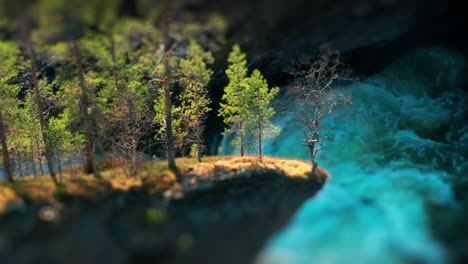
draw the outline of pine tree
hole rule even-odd
[[[45,143],[43,140],[41,127],[39,118],[37,114],[37,108],[34,90],[24,90],[24,96],[20,101],[19,99],[15,100],[15,105],[9,108],[9,115],[8,142],[14,158],[13,159],[20,176],[22,176],[32,170],[33,175],[41,174],[42,175],[46,173],[43,160],[46,147]],[[36,165],[38,165],[39,171],[37,169]],[[46,131],[48,135],[50,131]]]
[[[163,67],[161,83],[163,88],[164,102],[164,110],[165,116],[164,121],[166,127],[165,132],[166,149],[169,169],[175,173],[179,182],[181,178],[179,170],[177,168],[175,161],[175,156],[173,128],[172,123],[173,123],[172,114],[173,102],[172,104],[173,78],[173,59],[173,51],[169,44],[170,42],[169,36],[168,27],[167,23],[162,22],[161,25],[161,30],[163,38],[164,52],[162,58],[163,63]]]
[[[225,130],[225,134],[228,134],[238,132],[239,140],[235,140],[234,144],[239,144],[241,156],[245,155],[245,124],[248,112],[245,107],[246,99],[246,93],[245,88],[242,84],[247,75],[246,58],[246,54],[241,51],[240,47],[237,44],[233,46],[228,58],[229,66],[226,72],[229,79],[229,83],[224,90],[224,94],[222,98],[226,103],[221,103],[221,108],[219,114],[220,116],[224,117],[224,122],[229,127]]]
[[[117,15],[119,9],[121,4],[122,0],[89,0],[90,8],[93,12],[91,16],[92,18],[92,24],[96,25],[99,31],[103,32],[107,43],[102,43],[107,50],[110,57],[110,66],[112,74],[112,79],[114,83],[115,88],[119,90],[119,82],[120,78],[119,71],[119,57],[116,50],[117,46],[115,34],[115,29],[119,23]]]
[[[17,45],[12,42],[0,41],[0,118],[0,141],[2,150],[3,164],[7,178],[11,182],[13,182],[13,172],[9,148],[7,140],[8,136],[8,127],[9,125],[7,116],[12,108],[16,107],[16,97],[20,88],[9,83],[10,79],[16,75],[15,65],[19,54],[19,49]]]
[[[200,45],[209,50],[217,48],[224,41],[220,37],[227,26],[222,18],[215,15],[192,16],[180,3],[141,1],[135,4],[135,12],[139,12],[141,5],[147,5],[143,15],[120,19],[122,0],[58,1],[41,0],[33,1],[19,0],[5,3],[6,8],[0,10],[0,24],[7,37],[14,37],[20,46],[22,68],[16,71],[11,79],[2,83],[2,89],[5,84],[17,83],[21,88],[21,93],[7,96],[13,100],[11,106],[0,108],[1,130],[5,143],[0,150],[10,152],[1,156],[8,160],[11,168],[18,164],[24,174],[30,163],[34,174],[38,165],[41,173],[49,171],[56,184],[56,170],[60,174],[62,161],[83,145],[83,150],[78,154],[85,157],[85,171],[97,173],[94,164],[95,149],[106,151],[118,149],[132,160],[131,174],[136,174],[136,157],[152,144],[155,128],[163,129],[169,167],[176,173],[175,155],[185,155],[196,146],[199,159],[203,153],[203,129],[210,102],[206,88],[213,72],[206,67],[213,61],[211,54],[202,50]],[[201,44],[190,43],[191,38]],[[8,102],[4,97],[1,104]]]
[[[205,52],[196,41],[192,40],[187,51],[187,58],[181,60],[179,66],[179,82],[184,89],[183,90],[180,97],[182,101],[181,108],[184,122],[186,123],[187,133],[189,135],[188,142],[196,145],[198,161],[201,162],[201,158],[203,146],[203,135],[205,124],[206,115],[211,109],[209,106],[211,101],[208,95],[207,85],[211,78],[213,72],[207,68],[207,64],[212,64],[214,60],[210,52]]]
[[[95,121],[95,111],[90,92],[86,80],[86,75],[85,62],[83,58],[84,51],[80,44],[80,40],[83,36],[87,26],[95,20],[92,14],[93,9],[93,5],[88,2],[76,1],[54,1],[42,0],[39,5],[40,11],[39,24],[43,30],[40,33],[42,38],[50,42],[58,43],[63,42],[67,43],[68,51],[75,68],[75,73],[80,91],[79,109],[84,128],[84,134],[86,139],[85,154],[85,164],[84,169],[85,173],[93,173],[97,178],[99,175],[94,165],[95,159],[94,149],[95,143],[94,127]]]
[[[35,115],[30,115],[31,111],[27,108],[33,107],[33,100],[28,99],[23,103],[29,105],[24,108],[18,106],[24,102],[17,101],[15,106],[11,107],[8,114],[9,118],[8,123],[8,134],[7,141],[10,149],[12,160],[20,176],[24,176],[26,171],[26,162],[28,159],[28,155],[30,143],[29,138],[33,137],[33,140],[37,148],[43,150],[43,144],[36,132],[39,129],[34,130],[30,129],[30,126],[34,126],[37,120]]]
[[[176,166],[175,159],[175,131],[173,125],[176,125],[172,114],[176,112],[173,106],[176,93],[175,89],[177,64],[181,54],[181,50],[186,43],[188,39],[195,39],[206,46],[215,47],[222,40],[221,36],[226,28],[224,21],[218,17],[212,17],[206,20],[202,23],[198,23],[201,21],[193,21],[193,17],[186,14],[181,2],[177,1],[162,2],[156,1],[136,1],[137,11],[150,22],[156,21],[160,32],[161,40],[159,43],[161,48],[157,55],[161,60],[161,66],[156,69],[153,79],[161,88],[164,102],[164,119],[162,123],[164,127],[165,137],[166,154],[168,162],[168,166],[178,177],[180,181],[180,174]],[[162,105],[157,101],[154,108]]]
[[[182,108],[176,106],[171,108],[171,113],[173,137],[173,141],[174,151],[183,154],[185,153],[187,148],[186,143],[186,139],[188,135],[188,132],[186,128],[183,115]],[[165,106],[166,108],[165,98],[163,95],[164,91],[160,91],[162,95],[155,100],[154,110],[155,110],[154,122],[158,127],[155,138],[158,140],[166,140],[166,130],[167,128],[166,123]]]
[[[245,107],[248,109],[248,116],[246,124],[248,128],[248,132],[256,135],[258,146],[258,156],[260,160],[263,155],[263,139],[274,136],[279,132],[279,128],[273,125],[270,120],[275,113],[274,109],[269,106],[270,103],[279,92],[279,87],[269,88],[267,82],[259,70],[254,70],[250,77],[246,78],[242,83],[242,85],[245,89],[245,95],[247,99]]]
[[[80,109],[76,107],[80,101],[80,92],[73,69],[66,63],[66,60],[58,60],[54,58],[58,61],[50,61],[63,66],[54,65],[55,69],[62,74],[56,76],[53,82],[47,83],[46,79],[41,80],[41,87],[43,87],[44,95],[47,97],[49,104],[53,105],[52,111],[57,112],[51,116],[49,120],[48,132],[50,141],[52,146],[52,153],[57,166],[58,172],[61,177],[63,164],[71,161],[71,166],[73,173],[78,172],[75,162],[78,157],[82,157],[86,141],[84,136],[81,132],[81,124]],[[63,45],[57,45],[50,48],[60,50],[50,53],[55,56],[60,55],[68,48]]]
[[[4,15],[6,20],[7,20],[11,30],[19,32],[17,39],[23,48],[26,55],[29,60],[29,71],[31,72],[32,86],[34,97],[34,107],[39,123],[39,131],[41,139],[44,143],[44,154],[50,174],[55,184],[58,184],[56,178],[51,149],[47,134],[48,120],[45,114],[46,110],[41,93],[41,88],[39,85],[39,72],[36,51],[36,43],[33,42],[32,36],[35,24],[37,24],[39,18],[37,15],[38,2],[31,2],[24,0],[19,0],[17,1],[11,1],[5,6],[4,13],[0,12],[0,15]]]

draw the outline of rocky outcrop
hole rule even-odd
[[[286,224],[300,205],[319,190],[325,179],[316,176],[304,177],[289,177],[280,171],[267,168],[257,168],[242,171],[230,177],[211,181],[211,184],[201,184],[193,188],[179,188],[179,199],[162,195],[148,196],[144,188],[132,190],[128,192],[116,192],[99,201],[85,201],[72,198],[62,199],[62,205],[52,204],[32,205],[10,212],[0,218],[0,263],[195,263],[251,263],[268,238]]]

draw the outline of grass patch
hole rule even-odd
[[[249,169],[260,168],[282,171],[286,176],[293,178],[306,178],[310,175],[312,167],[311,164],[303,160],[297,159],[287,159],[264,156],[260,162],[257,157],[258,156],[248,155],[243,157],[237,156],[216,156],[204,158],[201,163],[195,163],[191,168],[196,174],[205,176],[214,175],[218,172],[222,172],[223,171],[228,174],[235,174]],[[323,169],[319,169],[325,173],[324,177],[327,179],[328,175]]]
[[[142,164],[139,169],[138,177],[129,177],[121,167],[109,168],[99,173],[101,177],[97,179],[90,175],[64,172],[61,181],[62,186],[58,191],[48,175],[34,177],[30,176],[18,178],[14,184],[7,183],[6,181],[0,182],[0,213],[6,210],[9,202],[21,203],[22,201],[33,202],[46,202],[68,196],[91,200],[96,200],[115,191],[125,192],[131,189],[144,189],[150,195],[163,192],[171,187],[176,181],[176,176],[169,169],[166,161],[155,162]],[[176,163],[182,175],[189,177],[197,176],[209,180],[216,176],[229,177],[248,170],[261,168],[282,171],[286,176],[294,178],[307,178],[311,172],[311,164],[303,160],[265,157],[260,162],[255,155],[241,156],[218,156],[206,157],[199,163],[196,158],[176,158]],[[329,175],[322,169],[318,167],[317,174],[324,179]]]

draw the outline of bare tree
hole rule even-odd
[[[287,71],[294,76],[294,80],[287,91],[288,95],[293,98],[296,106],[291,112],[301,121],[304,128],[304,136],[305,144],[308,148],[310,153],[310,158],[313,165],[312,173],[314,173],[317,166],[316,158],[319,151],[323,149],[323,143],[327,136],[321,136],[321,126],[324,117],[332,112],[337,106],[350,103],[352,98],[345,91],[338,89],[333,89],[335,83],[340,80],[350,80],[351,74],[350,68],[342,62],[339,51],[330,49],[328,46],[322,45],[318,56],[314,61],[307,57],[302,58],[291,67]]]
[[[153,117],[149,108],[145,105],[144,98],[142,95],[137,94],[137,92],[130,89],[124,93],[121,99],[118,103],[118,108],[117,108],[114,122],[119,123],[120,132],[114,142],[117,149],[129,163],[129,171],[124,170],[126,175],[136,176],[138,172],[138,166],[141,161],[141,153],[146,149],[139,149],[141,139],[146,135],[147,135],[152,128]]]

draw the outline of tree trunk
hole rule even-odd
[[[60,181],[63,182],[63,176],[62,165],[62,161],[59,155],[58,157],[57,155],[58,174],[59,174]]]
[[[71,42],[72,51],[75,61],[78,72],[79,83],[81,90],[81,101],[80,103],[81,113],[85,126],[85,138],[86,142],[85,153],[85,161],[84,172],[88,174],[94,174],[95,177],[98,177],[94,164],[94,144],[93,127],[92,117],[89,112],[90,105],[88,92],[84,78],[84,72],[79,49],[78,44],[75,40]]]
[[[197,131],[197,152],[198,162],[202,162],[201,156],[202,154],[202,140],[201,131]],[[199,127],[198,129],[200,129]]]
[[[316,155],[315,148],[315,142],[308,142],[308,146],[310,153],[311,162],[313,167],[312,168],[311,175],[315,175],[315,172],[318,165],[315,161],[315,153]]]
[[[169,40],[168,33],[168,28],[167,21],[163,20],[161,23],[160,28],[162,34],[163,40],[165,47],[163,60],[164,66],[164,78],[163,82],[164,90],[165,110],[166,136],[166,149],[169,169],[175,174],[178,182],[182,181],[181,180],[181,176],[176,166],[175,159],[175,152],[173,131],[172,124],[172,108],[171,91],[172,71],[169,59],[170,59],[171,53],[170,49],[168,47]]]
[[[38,133],[34,133],[34,135],[33,135],[36,148],[37,151],[36,156],[38,160],[39,170],[39,175],[43,175],[45,174],[43,166],[42,157],[41,153],[42,151],[40,144],[40,140],[38,135],[36,134]]]
[[[314,164],[315,162],[314,148],[314,144],[313,142],[310,146],[309,144],[309,149],[310,153],[311,163]]]
[[[135,146],[132,146],[132,159],[131,174],[129,174],[133,177],[137,175],[137,150]]]
[[[13,173],[11,165],[11,162],[8,150],[6,134],[6,129],[4,124],[3,117],[1,109],[0,110],[0,138],[2,149],[3,164],[4,166],[7,179],[10,183],[14,181],[13,177]]]
[[[166,133],[166,147],[168,163],[169,169],[174,172],[178,170],[177,169],[175,162],[175,158],[174,141],[172,127],[172,104],[171,97],[170,88],[169,84],[166,84],[164,88],[165,106],[165,111]]]
[[[39,167],[40,175],[44,175],[45,174],[42,161],[42,158],[39,154],[38,158],[39,156]]]
[[[53,164],[53,154],[52,148],[49,142],[48,135],[48,123],[44,116],[44,109],[41,98],[40,93],[37,73],[36,62],[36,56],[34,50],[33,45],[28,38],[28,44],[29,48],[28,49],[30,60],[32,75],[33,86],[34,90],[35,100],[37,107],[41,133],[42,139],[44,143],[45,156],[47,164],[48,169],[53,182],[57,185],[56,173]]]
[[[240,147],[241,157],[245,156],[244,155],[244,136],[243,125],[243,121],[241,121],[239,125],[240,125],[240,134],[239,132],[240,136]]]
[[[119,90],[119,78],[116,66],[115,44],[115,41],[113,33],[110,33],[108,37],[109,38],[110,46],[110,51],[112,62],[112,72],[114,81],[115,89],[118,90]]]
[[[15,147],[15,151],[16,155],[18,168],[20,178],[21,177],[25,176],[24,175],[22,166],[21,157],[21,156],[18,150],[18,147]]]
[[[316,168],[318,167],[318,163],[314,162],[313,161],[313,166],[311,174],[312,174],[313,177],[315,174]]]
[[[164,89],[165,111],[166,135],[166,149],[167,153],[168,165],[169,169],[176,174],[177,182],[181,180],[175,161],[175,153],[173,132],[172,125],[172,111],[171,88],[171,80],[172,78],[171,73],[171,69],[168,56],[170,55],[165,53],[164,60],[165,72]]]
[[[263,152],[262,147],[263,149],[262,142],[262,126],[260,122],[259,122],[258,126],[259,130],[258,137],[258,148],[259,158],[260,162],[262,160]]]
[[[34,144],[34,140],[32,136],[31,137],[30,141],[31,153],[31,163],[33,175],[35,178],[37,175],[36,167],[35,162],[35,157]]]

